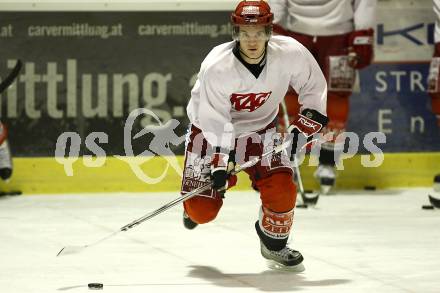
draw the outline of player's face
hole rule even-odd
[[[268,39],[265,28],[264,26],[259,26],[253,25],[255,26],[240,26],[239,31],[239,35],[238,35],[240,43],[240,49],[247,57],[252,58],[258,58],[263,55],[265,49],[265,45]]]

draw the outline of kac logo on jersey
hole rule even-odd
[[[267,101],[270,96],[272,92],[268,92],[264,93],[265,92],[261,93],[253,93],[239,94],[233,93],[231,96],[230,100],[234,109],[238,111],[243,111],[252,112],[254,111],[260,107]]]

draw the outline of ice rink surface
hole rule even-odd
[[[408,190],[347,192],[336,195],[321,197],[315,209],[296,209],[294,226],[289,245],[302,252],[305,258],[305,271],[301,273],[278,272],[268,269],[259,251],[259,241],[253,226],[258,214],[259,198],[255,192],[228,192],[220,214],[214,222],[200,226],[190,232],[182,226],[182,207],[178,206],[126,232],[122,232],[96,246],[89,247],[79,254],[56,257],[57,252],[66,245],[85,245],[97,240],[177,197],[177,193],[145,194],[60,195],[0,197],[0,291],[5,293],[88,292],[87,283],[98,282],[104,284],[103,292],[339,292],[375,292],[379,293],[398,292],[440,292],[440,210],[422,210],[421,206],[428,203],[428,189],[412,189]]]

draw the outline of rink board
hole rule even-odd
[[[171,168],[160,183],[148,184],[138,179],[128,164],[111,156],[116,155],[130,155],[124,145],[127,140],[131,145],[134,155],[148,151],[152,138],[152,132],[138,139],[125,137],[124,126],[131,110],[140,107],[153,111],[158,118],[146,117],[136,120],[130,134],[136,133],[147,124],[165,123],[171,119],[180,121],[174,132],[183,140],[188,124],[185,109],[201,61],[213,46],[230,40],[229,12],[233,6],[233,1],[211,1],[209,6],[200,5],[199,1],[150,1],[146,3],[75,3],[71,1],[70,5],[38,2],[1,4],[1,45],[0,75],[8,71],[19,57],[24,61],[23,74],[0,99],[0,117],[8,126],[11,134],[10,143],[14,156],[14,175],[10,183],[0,182],[0,191],[21,190],[26,194],[45,193],[129,191],[133,192],[179,190],[181,174]],[[440,172],[440,131],[431,112],[430,99],[425,91],[429,60],[432,56],[434,19],[430,1],[379,1],[375,41],[375,64],[360,72],[360,80],[350,100],[350,115],[347,130],[357,134],[361,142],[369,132],[383,132],[388,140],[379,147],[386,155],[385,163],[379,168],[363,168],[360,163],[360,155],[345,161],[346,170],[338,176],[338,188],[362,188],[366,185],[374,185],[379,188],[418,186],[431,186],[434,173]],[[67,176],[62,166],[54,158],[57,139],[66,132],[75,132],[80,140],[79,155],[96,155],[101,149],[108,157],[102,167],[86,167],[81,159],[73,164],[73,176]],[[166,159],[154,158],[143,165],[142,170],[146,175],[154,178],[161,175],[166,165]],[[307,189],[318,187],[311,176],[315,167],[303,167],[303,178]],[[183,155],[185,145],[182,140],[180,144],[170,146],[175,155]],[[86,141],[97,134],[104,138],[96,142],[98,147],[89,148]],[[249,188],[246,174],[241,174],[238,189]],[[358,154],[368,152],[361,143]]]
[[[18,58],[23,59],[24,67],[21,76],[0,99],[0,117],[9,127],[11,135],[10,143],[15,157],[50,157],[54,155],[56,141],[66,132],[75,132],[81,140],[79,155],[95,154],[84,142],[96,133],[106,137],[99,145],[107,155],[130,155],[124,147],[125,140],[129,138],[135,155],[145,151],[152,138],[151,133],[137,139],[125,137],[124,127],[129,113],[135,108],[143,108],[153,112],[156,117],[139,117],[132,126],[132,134],[139,131],[147,124],[165,123],[174,118],[180,123],[174,129],[177,136],[184,137],[189,122],[185,110],[202,60],[214,46],[231,40],[231,29],[228,10],[196,11],[183,11],[171,10],[166,13],[144,8],[132,11],[38,11],[1,11],[0,16],[2,20],[0,40],[4,45],[0,46],[0,77],[9,70]],[[350,118],[347,129],[362,138],[368,133],[381,131],[387,135],[387,143],[381,147],[384,152],[440,152],[440,134],[430,107],[430,99],[426,92],[426,82],[433,44],[432,34],[434,22],[430,5],[417,5],[389,7],[382,2],[378,12],[375,41],[375,64],[359,72],[360,80],[350,100]],[[182,142],[178,145],[170,144],[174,154],[183,155],[184,146]],[[393,15],[399,16],[399,22],[394,21]]]
[[[167,163],[166,159],[155,157],[142,165],[143,174],[151,178],[157,178],[165,171],[165,177],[156,184],[148,184],[139,179],[127,163],[112,157],[106,159],[103,166],[94,168],[85,166],[81,157],[73,165],[73,176],[67,176],[63,166],[52,158],[18,158],[14,160],[15,167],[12,181],[6,184],[2,182],[0,186],[1,191],[21,190],[24,194],[94,192],[102,193],[111,192],[143,192],[176,191],[176,195],[180,189],[181,175],[171,168],[166,172]],[[358,155],[350,159],[343,160],[344,170],[338,173],[337,187],[341,189],[362,189],[366,186],[374,186],[379,189],[424,186],[431,186],[433,177],[439,170],[440,152],[430,153],[405,153],[385,154],[385,159],[382,165],[376,168],[366,168],[361,165],[361,157]],[[309,164],[304,163],[301,168],[303,181],[306,189],[317,189],[317,185],[313,178],[312,174],[316,167]],[[240,173],[239,178],[239,183],[234,190],[245,190],[250,189],[250,182],[245,173]],[[179,164],[183,166],[183,157],[178,156]]]

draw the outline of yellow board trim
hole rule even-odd
[[[26,194],[47,194],[94,192],[145,192],[180,191],[181,176],[170,166],[163,180],[156,184],[148,184],[138,179],[128,164],[114,157],[107,158],[103,166],[94,168],[85,166],[81,157],[72,165],[73,176],[67,176],[63,166],[54,159],[55,158],[15,158],[13,175],[9,183],[0,182],[0,191],[5,192],[19,190]],[[338,189],[361,189],[367,186],[374,186],[379,189],[427,186],[432,186],[433,177],[440,172],[440,152],[431,153],[391,153],[385,154],[385,160],[381,166],[374,168],[366,168],[361,165],[361,155],[343,160],[344,171],[338,171],[337,184]],[[159,157],[154,157],[143,163],[141,170],[150,177],[158,177],[165,169],[168,161]],[[318,189],[317,184],[312,176],[316,166],[309,166],[311,162],[316,164],[316,160],[310,160],[310,163],[306,157],[305,163],[301,165],[302,177],[306,189]],[[239,184],[233,189],[238,190],[250,190],[250,183],[246,173],[242,172],[239,176]],[[183,167],[183,156],[177,156],[178,164]]]

